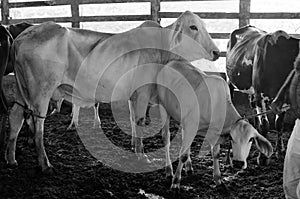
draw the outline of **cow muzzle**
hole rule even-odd
[[[220,51],[216,50],[213,50],[212,52],[213,60],[212,58],[213,61],[217,60],[220,56]]]

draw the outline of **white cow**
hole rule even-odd
[[[139,112],[134,113],[134,120],[138,124],[145,115],[147,104],[136,107],[136,101],[149,97],[152,87],[144,84],[155,81],[160,68],[154,65],[164,65],[173,60],[184,58],[190,61],[203,58],[210,60],[214,60],[219,57],[219,51],[206,30],[203,21],[196,15],[187,11],[180,16],[170,29],[150,26],[136,28],[126,32],[114,35],[107,33],[101,33],[87,30],[67,28],[52,22],[48,22],[26,29],[15,41],[12,47],[12,54],[15,64],[15,71],[18,90],[16,94],[16,103],[12,108],[9,118],[11,126],[5,157],[9,165],[17,165],[15,158],[15,150],[17,137],[24,120],[24,108],[32,111],[32,117],[28,118],[31,127],[35,132],[35,143],[38,156],[38,162],[44,172],[52,172],[52,168],[45,151],[43,141],[44,121],[50,99],[58,100],[63,98],[72,103],[79,106],[91,106],[98,102],[126,101],[130,99],[135,111],[138,107]]]
[[[182,129],[182,145],[180,150],[178,167],[172,181],[172,188],[178,189],[180,184],[181,172],[184,163],[189,171],[192,169],[190,155],[190,146],[197,133],[207,140],[210,145],[213,158],[214,174],[214,179],[217,185],[222,184],[218,161],[219,155],[220,145],[225,139],[226,135],[230,135],[233,153],[232,166],[239,169],[244,169],[248,166],[246,159],[248,155],[253,141],[255,141],[257,148],[268,157],[272,156],[273,151],[271,143],[261,135],[257,131],[251,124],[241,118],[231,101],[229,88],[226,82],[220,77],[212,75],[207,75],[193,66],[187,61],[171,61],[162,68],[158,74],[156,82],[157,86],[157,90],[152,97],[157,103],[161,104],[161,115],[167,113],[167,119],[163,129],[163,136],[166,148],[166,168],[167,176],[173,176],[173,171],[169,153],[170,139],[169,126],[170,116],[181,123]],[[138,103],[144,103],[142,98]],[[134,112],[140,112],[137,108]]]

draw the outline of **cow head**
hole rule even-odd
[[[257,51],[258,47],[257,46],[257,42],[267,33],[253,26],[246,26],[239,29],[234,30],[230,35],[230,39],[227,45],[226,63],[226,67],[227,73],[231,83],[235,85],[239,90],[243,90],[249,94],[253,94],[252,82],[253,66],[256,64],[259,53]]]
[[[246,160],[249,154],[251,147],[252,143],[255,142],[257,149],[268,157],[272,156],[273,150],[271,143],[268,140],[258,133],[256,129],[248,122],[244,120],[239,120],[239,121],[235,123],[232,127],[230,134],[232,139],[231,141],[233,154],[233,155],[231,163],[232,168],[243,169],[247,168],[247,162]]]
[[[189,61],[192,61],[204,58],[213,61],[219,58],[220,52],[216,45],[210,36],[206,28],[204,23],[199,16],[189,11],[185,11],[174,23],[167,27],[172,30],[170,36],[170,50],[175,53],[183,57]]]

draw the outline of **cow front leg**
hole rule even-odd
[[[24,111],[22,107],[16,104],[14,104],[11,110],[9,115],[10,131],[8,136],[8,140],[6,148],[5,157],[5,159],[9,167],[15,167],[17,166],[17,162],[15,159],[16,144],[17,138],[23,124],[24,120]]]
[[[93,128],[100,128],[101,130],[101,123],[99,115],[99,111],[100,103],[96,103],[94,107],[93,105],[94,111],[94,119]]]
[[[213,147],[212,146],[212,151],[211,151],[213,159],[213,177],[215,184],[216,182],[216,187],[219,192],[223,195],[229,195],[229,192],[227,188],[223,182],[222,183],[222,179],[220,169],[219,163],[220,151],[220,146],[221,145],[217,144]]]
[[[284,122],[285,112],[279,114],[276,120],[275,127],[277,132],[276,149],[276,157],[280,159],[284,158],[285,152],[285,148],[282,137],[282,134],[284,130],[284,126],[283,128]]]

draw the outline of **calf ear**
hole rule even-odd
[[[257,132],[256,131],[255,143],[259,151],[261,152],[268,157],[270,157],[271,156],[273,152],[273,148],[270,142],[264,137]]]

